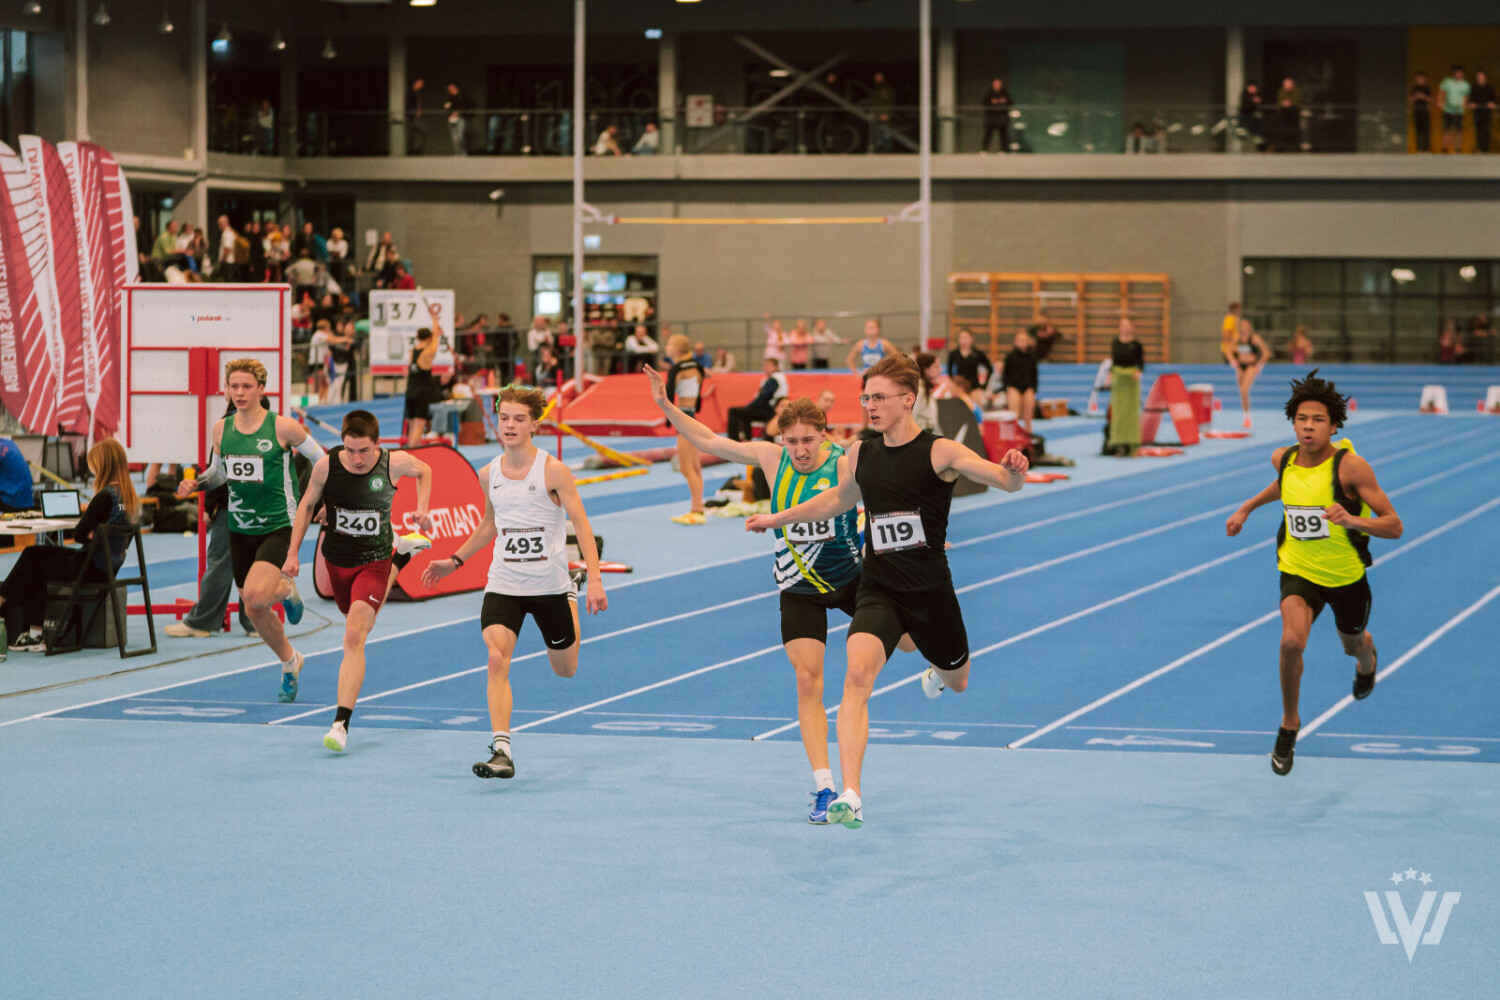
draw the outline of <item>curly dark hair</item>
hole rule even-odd
[[[1347,407],[1348,397],[1341,395],[1331,381],[1317,378],[1318,369],[1314,369],[1303,379],[1291,382],[1292,393],[1284,408],[1288,421],[1294,420],[1298,407],[1304,402],[1314,402],[1325,405],[1334,428],[1341,428],[1347,417]]]

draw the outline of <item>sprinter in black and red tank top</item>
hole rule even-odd
[[[1029,462],[1019,450],[1008,451],[997,466],[962,445],[919,429],[912,416],[921,375],[914,361],[900,354],[883,358],[863,374],[865,393],[859,398],[878,437],[852,444],[839,464],[837,486],[785,511],[748,518],[747,530],[762,531],[800,522],[826,520],[864,501],[867,523],[862,575],[854,618],[848,631],[846,680],[837,723],[839,752],[845,790],[828,808],[829,822],[855,828],[862,825],[861,769],[868,736],[868,702],[878,675],[905,632],[931,665],[923,676],[924,691],[933,698],[946,688],[961,692],[967,687],[969,660],[967,638],[944,551],[954,481],[960,476],[1013,493],[1021,489]]]

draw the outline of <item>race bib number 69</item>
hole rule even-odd
[[[255,456],[233,455],[224,458],[227,474],[229,481],[258,483],[264,480],[264,460],[262,456]]]
[[[1289,537],[1301,540],[1317,540],[1330,538],[1330,534],[1324,508],[1315,506],[1284,505],[1287,530]]]
[[[919,512],[891,512],[873,515],[868,526],[873,551],[880,554],[890,553],[925,546],[927,541]]]

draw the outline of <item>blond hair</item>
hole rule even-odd
[[[534,421],[540,419],[547,405],[545,393],[540,388],[516,385],[507,385],[501,389],[496,397],[495,408],[497,414],[502,403],[516,403],[524,405],[528,408]]]
[[[96,493],[108,487],[114,487],[129,518],[133,521],[139,516],[141,504],[138,495],[131,482],[128,459],[123,446],[114,438],[107,438],[96,443],[87,453],[87,464],[95,473],[93,488]]]
[[[225,383],[227,384],[232,374],[242,372],[251,374],[263,388],[268,383],[268,373],[266,367],[259,360],[252,358],[239,358],[229,361],[225,366]]]
[[[669,357],[691,356],[692,352],[691,343],[688,337],[682,334],[674,334],[668,338],[666,345],[666,352]]]

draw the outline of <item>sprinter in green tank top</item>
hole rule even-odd
[[[1368,462],[1356,454],[1347,438],[1335,444],[1332,439],[1347,417],[1347,401],[1331,382],[1316,377],[1316,370],[1293,384],[1285,412],[1297,436],[1297,445],[1275,449],[1271,460],[1278,478],[1236,510],[1225,523],[1228,537],[1238,535],[1251,511],[1279,500],[1284,508],[1277,540],[1283,630],[1278,661],[1284,713],[1270,759],[1274,773],[1285,776],[1292,769],[1295,744],[1301,729],[1299,705],[1304,652],[1312,625],[1325,606],[1332,608],[1338,635],[1345,652],[1357,661],[1352,693],[1354,699],[1367,698],[1375,685],[1378,655],[1367,625],[1373,600],[1364,569],[1371,564],[1367,538],[1399,539],[1404,527]]]
[[[288,623],[295,625],[302,619],[303,605],[294,581],[281,574],[290,542],[292,520],[299,500],[290,451],[295,450],[314,462],[326,454],[298,422],[263,408],[268,373],[263,363],[253,358],[239,358],[225,365],[225,392],[235,411],[213,425],[212,438],[214,456],[201,477],[181,481],[177,491],[180,497],[228,483],[231,557],[240,599],[261,638],[283,664],[279,701],[294,701],[303,657],[293,649],[273,605],[282,603]]]

